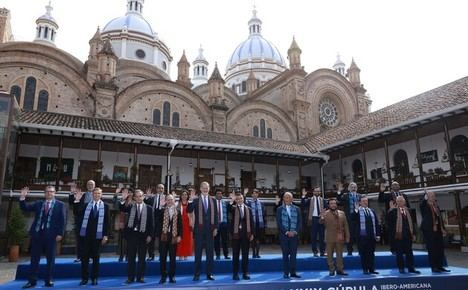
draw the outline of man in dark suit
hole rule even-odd
[[[302,223],[300,208],[292,204],[293,196],[290,192],[286,192],[283,196],[283,205],[279,206],[276,212],[277,227],[279,232],[279,238],[282,252],[283,264],[283,271],[284,273],[283,278],[288,279],[291,277],[296,278],[300,278],[296,271],[296,262],[297,250]]]
[[[102,201],[102,190],[96,186],[93,191],[93,199],[88,203],[86,205],[82,199],[82,192],[77,189],[75,196],[74,211],[75,215],[78,215],[82,221],[80,228],[80,237],[83,244],[83,253],[81,261],[81,279],[80,286],[86,285],[90,276],[93,286],[98,284],[97,280],[99,272],[99,264],[101,248],[108,240],[109,226],[109,206]],[[93,261],[91,275],[89,273],[89,261],[90,257]]]
[[[221,248],[222,246],[223,254],[225,259],[230,259],[229,255],[228,242],[228,233],[229,229],[228,220],[229,219],[228,215],[230,211],[230,204],[226,201],[222,201],[223,195],[222,190],[218,189],[216,191],[216,203],[218,218],[218,231],[215,237],[215,242],[214,246],[216,255],[216,259],[219,260],[221,255]]]
[[[193,228],[195,248],[195,271],[193,280],[198,282],[201,268],[201,261],[203,248],[205,248],[206,258],[206,275],[208,280],[215,280],[212,274],[213,268],[213,242],[214,238],[217,234],[218,222],[218,215],[216,206],[216,201],[211,197],[209,195],[210,186],[208,182],[202,182],[200,185],[201,194],[197,199],[192,193],[187,211],[190,213],[194,212],[194,228]]]
[[[263,239],[265,234],[266,222],[266,213],[264,204],[258,199],[259,193],[259,189],[254,189],[252,193],[252,200],[248,201],[248,206],[251,208],[252,212],[254,228],[253,234],[252,247],[252,258],[260,258],[259,252],[260,248],[260,244]]]
[[[339,205],[343,207],[343,210],[346,216],[347,221],[351,221],[351,216],[358,210],[361,194],[357,193],[358,188],[356,182],[351,182],[348,186],[348,191],[346,192],[343,191],[343,186],[339,183],[338,188],[337,198]],[[347,252],[348,256],[351,256],[353,251],[353,244],[357,243],[358,235],[359,237],[358,230],[353,223],[349,223],[349,234],[350,232],[349,241],[347,244]]]
[[[414,260],[412,248],[412,242],[415,238],[415,233],[413,227],[413,222],[409,211],[405,204],[405,200],[403,196],[398,196],[396,199],[396,207],[391,208],[388,214],[388,216],[390,235],[394,236],[394,244],[393,246],[396,252],[397,265],[401,274],[405,273],[405,264],[403,258],[404,255],[406,259],[406,265],[409,273],[419,274],[420,272],[415,269],[414,264]]]
[[[385,192],[386,187],[385,184],[380,184],[380,190],[379,194],[378,201],[385,204],[387,221],[387,224],[389,224],[388,218],[388,214],[391,209],[396,207],[396,198],[401,195],[405,201],[405,206],[410,210],[410,205],[408,201],[407,195],[401,192],[400,191],[400,187],[398,182],[394,181],[391,185],[391,189],[390,192]],[[387,233],[385,233],[388,239],[390,245],[390,249],[393,254],[395,253],[394,242],[394,235],[389,231],[389,227],[387,227]]]
[[[315,187],[313,190],[313,195],[311,198],[307,198],[307,192],[304,188],[302,195],[301,204],[303,209],[307,214],[307,225],[311,227],[311,240],[312,250],[315,257],[318,257],[317,240],[319,245],[320,256],[325,256],[325,249],[324,234],[325,230],[324,225],[320,223],[320,215],[325,209],[325,201],[321,195],[321,191],[320,187]]]
[[[423,199],[421,200],[420,207],[422,218],[421,226],[428,253],[429,263],[433,272],[437,273],[444,272],[449,272],[451,271],[443,267],[444,261],[444,249],[443,238],[446,234],[444,223],[437,201],[435,193],[430,191],[425,194]]]
[[[233,256],[233,280],[239,280],[239,257],[242,252],[242,264],[243,280],[249,280],[250,278],[248,271],[249,253],[249,246],[254,237],[253,234],[254,227],[252,211],[248,206],[244,204],[244,198],[242,194],[236,194],[235,199],[236,203],[232,207],[231,211],[232,217],[230,227],[231,229]]]
[[[41,254],[45,251],[47,262],[45,277],[45,287],[54,287],[53,277],[55,261],[56,242],[61,241],[63,237],[66,217],[66,210],[63,203],[55,199],[55,187],[51,186],[47,186],[44,193],[45,199],[27,204],[25,200],[30,190],[26,187],[21,190],[20,199],[20,209],[26,212],[34,212],[35,216],[29,232],[31,237],[31,252],[30,273],[28,283],[23,286],[23,288],[31,288],[36,286],[39,269],[39,265]]]
[[[79,233],[81,224],[82,223],[81,216],[74,215],[74,228],[76,243],[76,258],[74,262],[80,262],[83,250],[83,245],[81,241]],[[92,200],[93,192],[95,185],[95,181],[91,180],[88,180],[86,185],[87,191],[83,193],[81,198],[83,203],[87,204]],[[75,194],[77,190],[76,185],[72,185],[71,190],[69,196],[69,205],[72,209],[75,202]]]
[[[182,224],[182,217],[180,211],[176,208],[173,194],[166,195],[165,207],[162,209],[159,221],[157,223],[157,229],[156,234],[159,239],[160,253],[160,268],[161,278],[159,283],[163,285],[166,281],[168,275],[169,277],[169,283],[176,283],[175,277],[176,265],[176,255],[177,245],[181,240],[183,231]],[[167,257],[169,253],[169,271],[167,271]]]
[[[160,215],[165,203],[165,195],[164,190],[165,188],[163,184],[158,184],[156,187],[156,193],[153,195],[150,188],[147,191],[147,195],[145,198],[144,202],[152,207],[154,216],[154,223],[160,220]],[[156,244],[160,241],[157,239],[152,239],[150,243],[149,243],[147,247],[148,255],[148,261],[154,261],[156,248],[160,246]],[[157,235],[153,232],[153,236]],[[156,227],[153,228],[156,230]]]
[[[375,252],[376,242],[380,242],[380,229],[377,215],[374,210],[368,207],[368,197],[362,194],[360,202],[360,206],[357,212],[354,213],[351,218],[351,222],[354,224],[354,228],[358,229],[358,238],[357,243],[363,271],[364,274],[380,274],[375,271]]]
[[[146,250],[147,245],[153,238],[154,229],[153,220],[153,214],[152,207],[143,202],[144,196],[143,191],[136,189],[133,195],[134,203],[125,204],[129,194],[128,189],[123,189],[120,204],[120,211],[128,213],[128,218],[125,224],[125,237],[127,240],[128,278],[125,284],[129,284],[135,282],[135,276],[138,283],[145,283],[144,279],[146,266]],[[138,254],[138,266],[136,269],[136,258]]]

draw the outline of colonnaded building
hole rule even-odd
[[[5,91],[0,104],[2,115],[2,150],[0,175],[4,177],[0,232],[4,232],[6,219],[18,190],[26,184],[40,196],[45,185],[55,185],[63,199],[73,183],[84,185],[88,179],[94,179],[110,199],[119,183],[132,187],[146,188],[161,183],[175,191],[207,181],[226,192],[246,188],[262,188],[265,203],[271,203],[277,192],[293,191],[299,199],[300,189],[320,185],[328,197],[336,194],[336,182],[357,182],[360,192],[376,196],[379,182],[398,181],[410,197],[411,207],[416,208],[425,187],[436,191],[447,221],[452,243],[460,243],[465,235],[465,222],[468,218],[468,76],[371,113],[371,101],[360,79],[360,70],[354,59],[348,67],[338,58],[332,67],[306,72],[301,65],[301,50],[294,37],[287,52],[280,51],[262,35],[262,23],[255,8],[246,28],[246,39],[235,47],[222,75],[219,68],[205,58],[201,47],[196,58],[190,62],[184,53],[177,63],[177,80],[171,80],[170,75],[173,59],[169,44],[163,43],[144,16],[144,0],[121,1],[128,6],[125,15],[113,19],[90,36],[88,60],[84,63],[55,45],[60,26],[52,15],[52,6],[46,6],[46,13],[37,19],[36,36],[32,42],[13,41],[10,23],[10,11],[0,9],[0,90]],[[275,234],[274,209],[271,205],[268,210],[268,233]],[[73,231],[70,221],[67,230]],[[371,206],[380,207],[376,201]]]

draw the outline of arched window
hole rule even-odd
[[[352,164],[353,178],[355,182],[362,182],[363,180],[363,166],[361,160],[357,159],[355,160],[354,160]]]
[[[174,112],[172,115],[172,127],[180,127],[180,116],[178,112]]]
[[[161,113],[159,109],[154,109],[153,112],[153,124],[156,125],[161,125]]]
[[[23,109],[26,110],[33,110],[34,108],[34,103],[36,88],[36,79],[33,77],[28,77],[26,81],[26,85],[24,101]]]
[[[246,81],[242,81],[241,86],[241,93],[243,93],[247,91],[247,86]]]
[[[261,138],[265,138],[266,136],[266,128],[265,121],[266,120],[262,119],[260,121],[260,136]]]
[[[20,87],[15,85],[11,87],[10,94],[14,96],[18,104],[19,105],[20,105],[21,97],[21,89]]]
[[[394,153],[394,166],[395,176],[403,176],[405,177],[409,175],[409,167],[407,153],[403,150],[401,149]]]
[[[468,138],[463,135],[458,135],[451,139],[450,145],[452,158],[454,165],[454,173],[459,175],[462,174],[467,174],[468,170]]]
[[[269,128],[267,130],[267,137],[268,139],[272,139],[272,130],[273,129]]]
[[[253,136],[255,137],[259,137],[259,130],[258,126],[254,126],[253,129]]]
[[[46,112],[48,107],[48,103],[49,93],[45,90],[41,90],[39,93],[38,101],[38,105],[37,110],[40,111]]]
[[[164,102],[163,107],[163,126],[170,126],[171,107],[171,104],[168,102]]]

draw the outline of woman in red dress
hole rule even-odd
[[[181,242],[178,245],[176,253],[180,260],[186,260],[188,256],[192,256],[193,252],[193,235],[190,221],[192,217],[187,211],[188,202],[189,196],[186,190],[182,191],[178,205],[182,217],[183,231]]]

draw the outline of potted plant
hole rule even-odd
[[[20,250],[19,252],[20,247],[23,243],[27,236],[26,226],[26,222],[24,217],[18,205],[13,205],[8,222],[7,227],[7,232],[9,248],[9,261],[14,262],[18,261]]]

